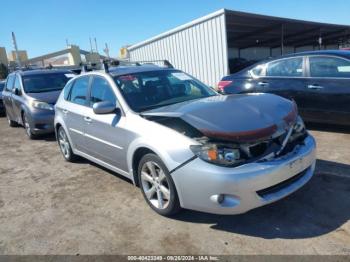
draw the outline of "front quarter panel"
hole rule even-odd
[[[133,171],[132,167],[133,157],[136,151],[140,148],[147,148],[153,151],[159,156],[170,171],[174,169],[186,161],[192,158],[194,155],[190,149],[189,146],[196,143],[195,141],[169,128],[143,118],[137,115],[131,115],[128,120],[130,130],[139,135],[129,144],[127,152],[127,159],[130,175],[132,175]]]

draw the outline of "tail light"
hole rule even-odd
[[[220,92],[224,92],[224,89],[231,84],[232,84],[233,81],[229,81],[225,80],[227,81],[220,81],[218,84],[218,91]]]

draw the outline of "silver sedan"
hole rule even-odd
[[[186,73],[172,68],[162,68],[152,65],[116,67],[104,72],[95,71],[82,74],[69,81],[61,94],[55,107],[55,128],[59,146],[65,159],[73,162],[79,155],[126,177],[140,187],[145,199],[151,208],[161,215],[171,216],[183,208],[219,214],[238,214],[283,198],[303,186],[313,175],[315,164],[315,140],[305,129],[294,102],[269,94],[235,95],[225,96],[221,95]]]

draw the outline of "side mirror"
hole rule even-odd
[[[17,88],[16,87],[14,91],[15,95],[20,96],[21,95],[21,91]]]
[[[103,102],[98,102],[93,104],[93,110],[95,114],[110,114],[116,112],[116,106],[115,104],[110,102],[111,101],[101,101]]]

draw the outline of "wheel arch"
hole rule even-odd
[[[138,165],[143,156],[150,153],[157,155],[154,151],[147,147],[139,147],[138,150],[137,148],[133,154],[132,161],[132,172],[134,184],[135,186],[139,186],[138,173]]]

